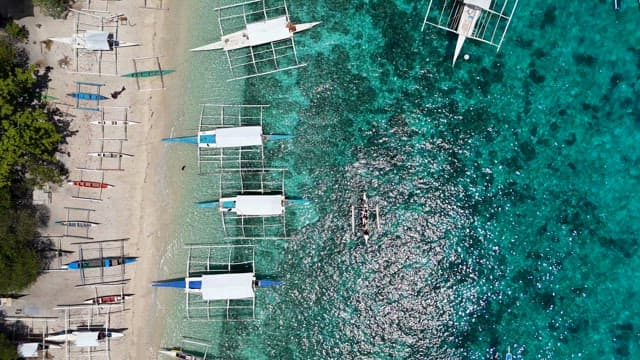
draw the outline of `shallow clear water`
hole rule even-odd
[[[363,1],[288,1],[291,18],[297,22],[323,20],[321,25],[296,37],[298,55],[308,67],[230,84],[223,53],[192,54],[181,135],[196,129],[198,102],[271,104],[265,119],[265,133],[293,133],[295,140],[267,148],[268,166],[289,168],[287,193],[312,200],[313,206],[291,214],[295,237],[287,242],[257,242],[257,272],[285,280],[282,288],[257,290],[258,322],[200,324],[182,320],[181,295],[175,294],[175,321],[167,333],[168,343],[184,335],[209,341],[215,357],[244,359],[385,358],[503,358],[508,345],[517,359],[633,358],[639,347],[640,308],[635,300],[640,288],[634,278],[639,264],[640,103],[636,101],[640,76],[638,10],[629,0],[618,14],[608,2],[520,2],[501,52],[469,40],[462,51],[471,57],[450,67],[455,38],[431,26],[419,32],[427,3],[407,0]],[[217,215],[188,206],[213,194],[214,180],[197,176],[194,171],[180,175],[194,195],[185,197],[169,261],[165,276],[182,275],[185,252],[176,251],[185,243],[223,242]],[[383,227],[367,244],[350,233],[350,208],[362,191],[380,207]],[[203,45],[218,36],[211,3],[193,0],[193,46]],[[189,169],[195,167],[195,153],[178,149]]]

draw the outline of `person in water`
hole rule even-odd
[[[112,99],[117,99],[121,93],[125,91],[126,89],[124,85],[121,90],[112,92],[111,95]]]

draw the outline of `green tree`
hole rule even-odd
[[[33,5],[40,7],[43,12],[47,15],[56,18],[60,18],[66,12],[69,7],[70,0],[33,0]]]
[[[12,20],[5,25],[5,30],[10,39],[17,42],[26,42],[29,36],[29,32],[24,24],[21,26]]]
[[[13,359],[18,359],[17,349],[16,345],[9,341],[5,335],[0,333],[0,359],[12,360]]]
[[[32,65],[25,68],[16,65],[16,59],[14,54],[14,61],[1,61],[4,66],[0,65],[0,187],[8,186],[12,181],[25,181],[34,188],[49,182],[60,182],[67,173],[62,163],[55,157],[63,140],[62,130],[56,120],[56,112],[48,108],[41,102],[42,90],[38,81],[36,67]],[[0,42],[0,60],[11,60],[12,53]]]

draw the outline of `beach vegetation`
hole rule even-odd
[[[66,13],[70,6],[71,0],[33,0],[33,5],[40,7],[43,13],[54,18],[62,18]]]
[[[5,335],[0,333],[0,359],[18,359],[17,346],[10,341]]]
[[[69,129],[69,123],[58,109],[50,106],[43,98],[47,87],[49,68],[43,69],[29,63],[25,51],[7,39],[0,39],[0,260],[0,294],[9,294],[17,292],[29,286],[47,264],[46,252],[41,250],[49,249],[49,244],[42,240],[38,232],[38,222],[47,223],[40,219],[32,201],[33,190],[51,183],[60,184],[68,174],[66,168],[57,156],[61,153],[67,137],[74,135]]]
[[[18,42],[26,42],[29,36],[29,32],[25,25],[20,25],[13,21],[9,21],[4,28],[6,33],[10,40]]]

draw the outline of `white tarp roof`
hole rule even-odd
[[[216,147],[230,147],[251,146],[262,145],[262,130],[261,126],[242,126],[244,127],[222,128],[215,130],[216,140]]]
[[[108,39],[109,33],[99,31],[87,30],[84,35],[85,43],[85,48],[89,50],[111,50],[108,43]]]
[[[76,336],[75,345],[79,347],[95,347],[99,346],[98,337],[99,332],[95,331],[84,331],[80,332],[76,332],[72,333]]]
[[[23,343],[18,346],[18,355],[22,357],[34,357],[38,355],[38,353],[39,343]]]
[[[247,24],[247,29],[250,45],[254,46],[280,40],[287,39],[293,35],[287,26],[287,20],[285,15],[280,17],[276,18],[249,24]]]
[[[240,273],[238,274],[227,274],[205,275],[202,276],[202,298],[205,300],[221,300],[246,299],[255,297],[253,287],[254,277],[254,273]]]
[[[489,9],[491,4],[491,0],[464,0],[464,4],[467,4],[476,6],[480,8],[488,10]]]
[[[239,215],[257,216],[280,215],[284,213],[284,205],[283,207],[284,196],[280,195],[239,195],[234,198],[235,202],[235,212]]]

